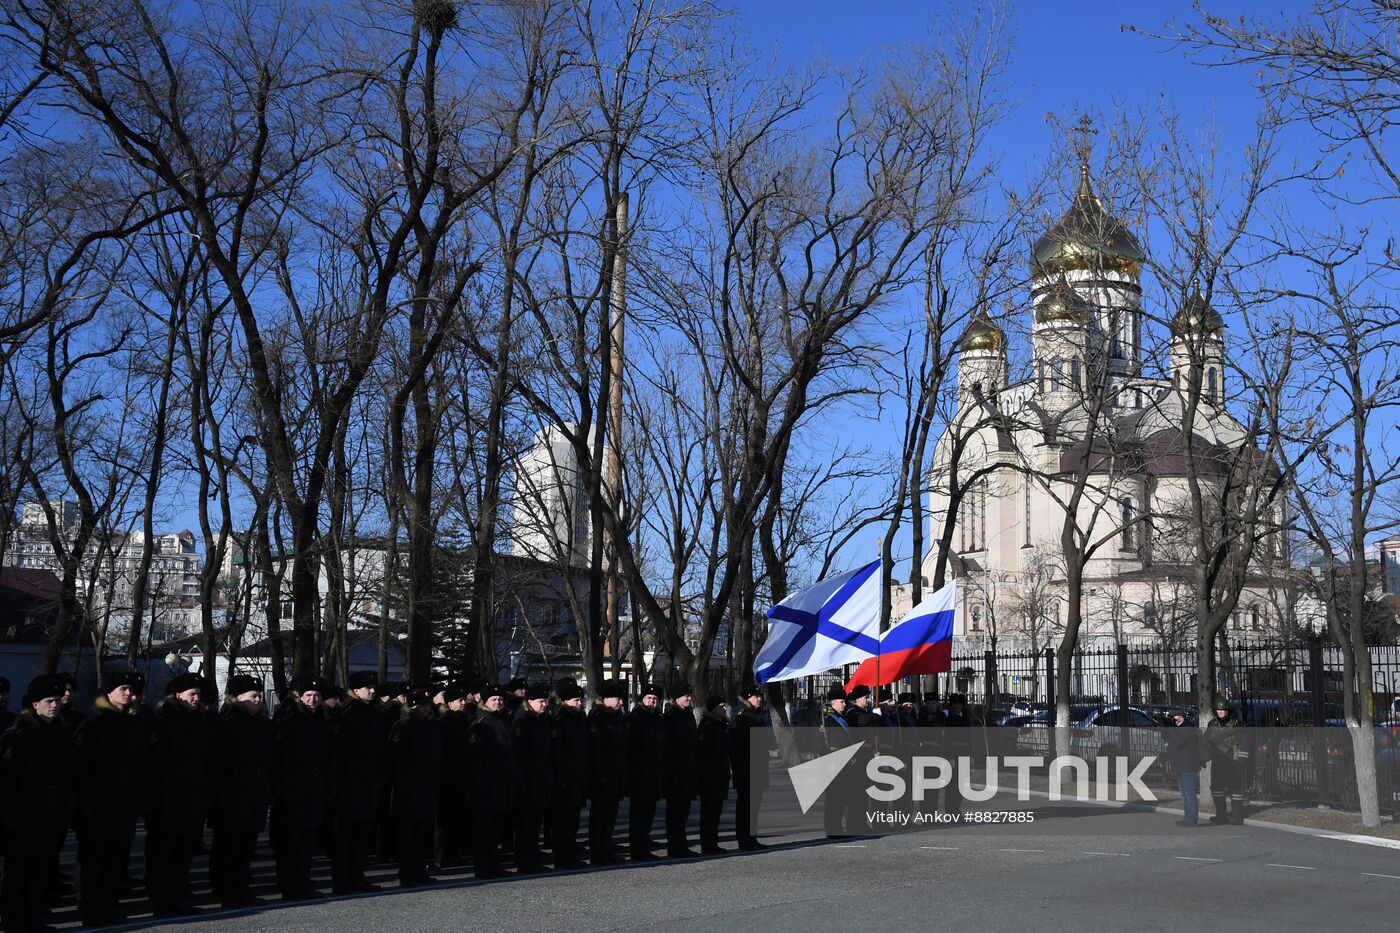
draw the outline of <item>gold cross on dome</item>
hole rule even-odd
[[[1092,149],[1092,137],[1099,133],[1086,111],[1071,130],[1079,137],[1075,147],[1081,166],[1088,166]]]

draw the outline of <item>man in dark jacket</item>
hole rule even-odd
[[[1214,824],[1231,823],[1242,826],[1244,819],[1244,796],[1243,763],[1249,756],[1241,738],[1241,721],[1228,700],[1221,698],[1214,703],[1214,715],[1203,734],[1203,742],[1209,751],[1211,768],[1211,793],[1216,812],[1209,821]]]
[[[332,880],[334,893],[341,895],[377,890],[378,886],[366,880],[365,864],[374,843],[381,796],[384,789],[384,750],[387,739],[387,720],[376,700],[379,676],[373,671],[356,671],[349,677],[349,698],[334,714],[336,790],[335,809],[335,837],[332,847]]]
[[[943,744],[945,756],[952,765],[949,784],[943,790],[944,812],[952,814],[960,813],[963,800],[959,783],[964,770],[963,765],[972,755],[971,717],[967,709],[967,697],[961,693],[951,693],[948,698],[948,707],[944,721],[944,740]]]
[[[433,853],[433,835],[441,789],[442,737],[432,693],[428,690],[412,690],[407,697],[407,715],[395,725],[389,737],[394,813],[398,842],[399,879],[402,887],[413,887],[432,884],[427,868]]]
[[[827,749],[831,751],[847,747],[859,740],[852,735],[853,720],[859,716],[860,710],[850,702],[842,683],[833,683],[827,691],[822,720],[822,729]],[[827,837],[839,837],[860,832],[847,790],[848,780],[846,776],[851,770],[849,763],[846,769],[836,778],[823,796],[824,827]],[[857,686],[856,691],[864,690],[868,697],[868,688]]]
[[[754,836],[755,821],[769,777],[769,754],[774,745],[771,725],[764,707],[763,689],[755,684],[740,691],[740,704],[730,731],[730,761],[736,793],[735,821],[738,844],[741,851],[752,851],[765,848]]]
[[[441,843],[438,864],[444,868],[463,864],[470,841],[468,813],[465,788],[469,758],[469,744],[468,737],[471,720],[467,707],[468,700],[465,685],[458,684],[447,687],[443,695],[444,702],[440,722],[442,736],[443,756],[440,777],[440,796],[438,816]]]
[[[274,722],[275,729],[273,831],[279,889],[284,900],[298,901],[322,896],[311,885],[311,866],[316,838],[334,789],[333,747],[334,737],[332,723],[320,712],[321,684],[313,678],[304,676],[293,681],[290,697],[278,709]]]
[[[627,697],[626,683],[613,679],[603,682],[599,692],[599,702],[593,706],[588,715],[589,740],[590,794],[589,824],[590,862],[595,867],[621,863],[614,835],[620,801],[626,792],[629,776],[629,730],[624,708]]]
[[[202,682],[198,675],[187,673],[172,678],[166,686],[167,696],[156,710],[151,738],[151,776],[146,817],[146,885],[155,917],[163,918],[194,913],[190,888],[190,868],[209,813],[209,794],[214,768],[215,720],[200,707]]]
[[[78,774],[95,777],[78,797],[77,820],[79,880],[79,913],[84,925],[116,924],[124,919],[118,910],[119,887],[129,859],[131,843],[142,808],[147,778],[147,728],[136,712],[135,678],[128,671],[109,675],[92,713],[77,730],[75,738]]]
[[[0,738],[0,831],[3,835],[4,875],[0,896],[0,918],[6,930],[17,933],[45,929],[42,900],[51,864],[56,860],[71,818],[75,777],[73,734],[58,719],[64,684],[51,674],[34,678],[23,698],[14,724]]]
[[[700,837],[702,854],[711,855],[724,854],[725,850],[719,846],[719,825],[724,802],[727,797],[731,776],[728,707],[722,696],[712,695],[706,700],[704,713],[697,727],[697,791],[700,798]]]
[[[225,908],[260,904],[251,887],[251,866],[258,838],[265,826],[273,789],[274,728],[263,706],[264,681],[248,674],[231,675],[225,689],[225,701],[216,725],[215,782],[210,869],[214,892]]]
[[[696,853],[689,848],[687,826],[693,801],[697,790],[697,728],[693,708],[693,691],[689,683],[682,683],[673,692],[672,702],[663,715],[664,733],[663,759],[664,763],[664,790],[666,801],[666,828],[668,857],[693,857]]]
[[[517,677],[512,679],[506,684],[505,711],[507,718],[513,719],[520,710],[524,700],[526,691],[529,683],[523,678]]]
[[[544,870],[540,846],[540,835],[544,821],[550,810],[555,779],[554,723],[548,712],[549,688],[545,682],[527,686],[519,712],[514,719],[520,774],[520,782],[515,801],[515,852],[518,872],[527,874],[538,873]]]
[[[575,682],[561,682],[557,689],[559,705],[553,717],[555,762],[551,822],[553,851],[556,868],[569,870],[583,865],[577,841],[581,810],[587,797],[590,772],[588,722],[582,709],[583,693]]]
[[[391,782],[385,779],[382,783],[377,823],[378,855],[383,862],[393,860],[396,846],[396,831],[392,817],[392,797]],[[384,718],[384,746],[383,753],[387,755],[387,739],[393,726],[402,718],[409,686],[402,682],[387,682],[377,693],[380,699],[380,711]]]
[[[629,808],[629,840],[631,860],[640,862],[653,861],[658,858],[653,851],[655,843],[651,836],[657,803],[664,789],[665,765],[665,729],[660,710],[660,689],[648,684],[643,686],[639,700],[628,716]]]
[[[1184,817],[1176,825],[1185,826],[1198,826],[1198,803],[1199,773],[1201,766],[1200,733],[1195,727],[1187,724],[1185,712],[1175,711],[1171,716],[1173,727],[1166,730],[1165,734],[1170,766],[1178,776],[1178,786],[1183,799]]]
[[[498,878],[506,875],[499,862],[500,844],[509,826],[518,774],[514,731],[504,712],[507,693],[502,686],[483,687],[480,713],[469,729],[468,805],[471,812],[474,848],[474,871],[477,878]]]

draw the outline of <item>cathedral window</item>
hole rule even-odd
[[[1121,535],[1122,549],[1126,551],[1133,551],[1135,543],[1134,509],[1131,497],[1123,497],[1120,501]]]
[[[1080,362],[1076,357],[1070,361],[1070,386],[1075,390],[1079,390],[1081,386],[1081,379]]]
[[[1031,500],[1031,484],[1030,477],[1026,475],[1023,488],[1023,505],[1024,513],[1023,517],[1024,533],[1024,543],[1028,546],[1032,545]]]
[[[1213,366],[1207,370],[1206,376],[1207,378],[1207,388],[1206,395],[1207,401],[1213,404],[1217,404],[1217,393],[1218,389],[1217,376],[1217,371]]]
[[[1037,362],[1038,388],[1039,394],[1045,394],[1047,389],[1046,380],[1046,365],[1043,359]]]
[[[1052,381],[1051,392],[1057,392],[1064,386],[1064,361],[1061,357],[1056,357],[1051,360],[1052,376]]]

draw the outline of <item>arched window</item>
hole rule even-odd
[[[1070,385],[1075,390],[1081,389],[1081,381],[1080,362],[1076,357],[1070,361]]]
[[[1206,373],[1207,385],[1206,396],[1208,401],[1212,404],[1216,404],[1218,387],[1217,374],[1216,368],[1212,367],[1207,369]]]
[[[1057,392],[1064,386],[1064,361],[1061,357],[1054,357],[1051,362],[1052,375],[1051,377],[1052,381],[1051,392]]]
[[[1134,549],[1135,540],[1134,511],[1132,499],[1124,496],[1120,501],[1120,522],[1122,527],[1121,538],[1123,550],[1130,551]]]
[[[1040,394],[1045,394],[1047,390],[1046,377],[1046,365],[1044,360],[1038,360],[1037,365],[1038,385]]]
[[[1250,609],[1250,627],[1251,631],[1258,632],[1262,630],[1262,615],[1260,607],[1256,605]]]

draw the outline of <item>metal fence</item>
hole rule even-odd
[[[1227,645],[1218,651],[1213,696],[1234,701],[1256,745],[1276,749],[1285,730],[1310,729],[1308,743],[1289,738],[1293,761],[1289,767],[1252,765],[1249,770],[1250,794],[1258,799],[1303,801],[1349,808],[1358,806],[1349,740],[1343,728],[1343,662],[1340,648],[1315,640],[1292,644],[1255,642]],[[1116,706],[1131,706],[1158,715],[1168,708],[1194,710],[1200,692],[1195,651],[1146,645],[1120,645],[1076,651],[1071,666],[1073,704],[1081,714]],[[1056,664],[1053,648],[1040,652],[966,652],[953,656],[950,672],[913,678],[890,685],[895,693],[936,694],[941,702],[953,693],[966,694],[975,721],[1003,734],[987,738],[988,749],[1015,741],[995,724],[1015,713],[1034,713],[1054,704]],[[1395,708],[1400,692],[1400,646],[1371,646],[1374,690],[1371,707],[1377,728],[1381,808],[1392,812],[1400,809],[1400,755],[1400,712]],[[826,691],[836,676],[788,681],[783,687],[793,725],[818,725]],[[1311,777],[1306,782],[1294,779],[1303,767]],[[1175,778],[1164,772],[1159,777],[1165,783]]]

